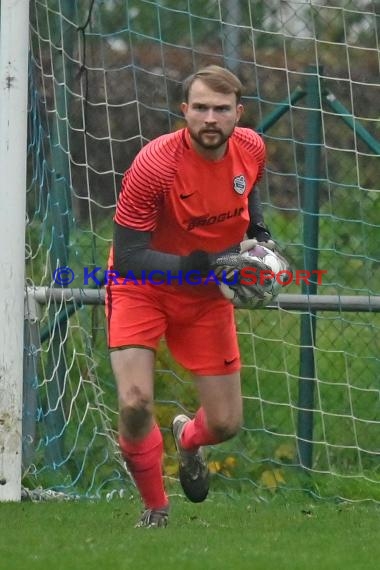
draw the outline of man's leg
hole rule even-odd
[[[131,347],[124,349],[111,351],[111,363],[117,386],[119,406],[119,443],[124,458],[143,500],[148,516],[141,520],[141,526],[165,526],[167,521],[168,500],[164,487],[162,473],[163,442],[160,430],[153,417],[153,384],[155,360],[154,351],[148,349]]]
[[[240,374],[238,371],[228,375],[216,376],[195,376],[195,382],[198,390],[201,407],[196,414],[193,420],[189,422],[182,436],[182,441],[185,449],[196,448],[203,445],[208,445],[223,442],[233,437],[239,431],[242,421],[242,400],[241,391]]]
[[[208,468],[203,456],[202,446],[220,443],[229,439],[237,433],[241,425],[242,419],[242,402],[240,380],[240,372],[235,372],[229,375],[215,376],[196,376],[195,380],[199,394],[201,406],[192,420],[183,415],[177,416],[173,422],[173,432],[180,458],[180,480],[186,496],[193,502],[202,502],[208,494],[209,482]]]

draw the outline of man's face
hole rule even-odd
[[[212,90],[203,83],[201,79],[196,79],[190,89],[188,103],[182,103],[181,108],[187,123],[188,128],[196,150],[202,154],[211,158],[220,158],[224,154],[226,146],[226,142],[232,133],[243,111],[243,106],[236,103],[236,96],[234,93],[228,94],[219,93]]]

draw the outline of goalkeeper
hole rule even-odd
[[[114,238],[109,260],[109,271],[116,271],[122,276],[132,272],[135,277],[156,270],[175,276],[181,272],[198,271],[205,276],[212,270],[234,270],[257,263],[239,254],[240,243],[247,236],[261,242],[271,242],[271,235],[264,225],[257,183],[264,172],[265,148],[261,137],[250,129],[236,126],[244,110],[240,100],[242,87],[238,78],[226,69],[212,65],[198,71],[185,80],[182,110],[187,127],[153,140],[141,150],[124,176],[114,219]],[[107,286],[106,303],[108,341],[111,363],[117,386],[119,406],[119,441],[120,449],[144,503],[144,510],[137,526],[152,528],[167,526],[169,505],[162,477],[163,442],[160,430],[153,415],[155,355],[160,338],[164,337],[175,360],[191,372],[199,395],[200,407],[192,419],[182,414],[174,418],[172,428],[178,452],[180,481],[186,496],[195,503],[206,499],[209,487],[209,474],[202,447],[227,441],[238,432],[242,422],[242,402],[240,380],[240,361],[232,303],[225,298],[216,283],[199,286],[178,283],[173,279],[159,287],[149,282],[126,282],[123,286],[110,281]]]

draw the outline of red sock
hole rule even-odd
[[[168,499],[165,491],[162,474],[163,440],[159,427],[156,423],[150,433],[141,440],[136,442],[128,440],[119,435],[119,443],[121,451],[142,498],[146,508],[151,509],[155,509],[164,507],[168,505]]]
[[[181,446],[186,450],[196,449],[201,446],[219,443],[221,441],[207,428],[206,416],[203,408],[201,407],[197,412],[194,418],[186,424],[181,436]]]

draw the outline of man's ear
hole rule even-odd
[[[182,102],[180,107],[183,114],[185,115],[188,109],[188,104],[186,102]]]
[[[238,104],[237,107],[237,115],[236,124],[238,123],[241,117],[244,112],[244,106],[242,104]]]

